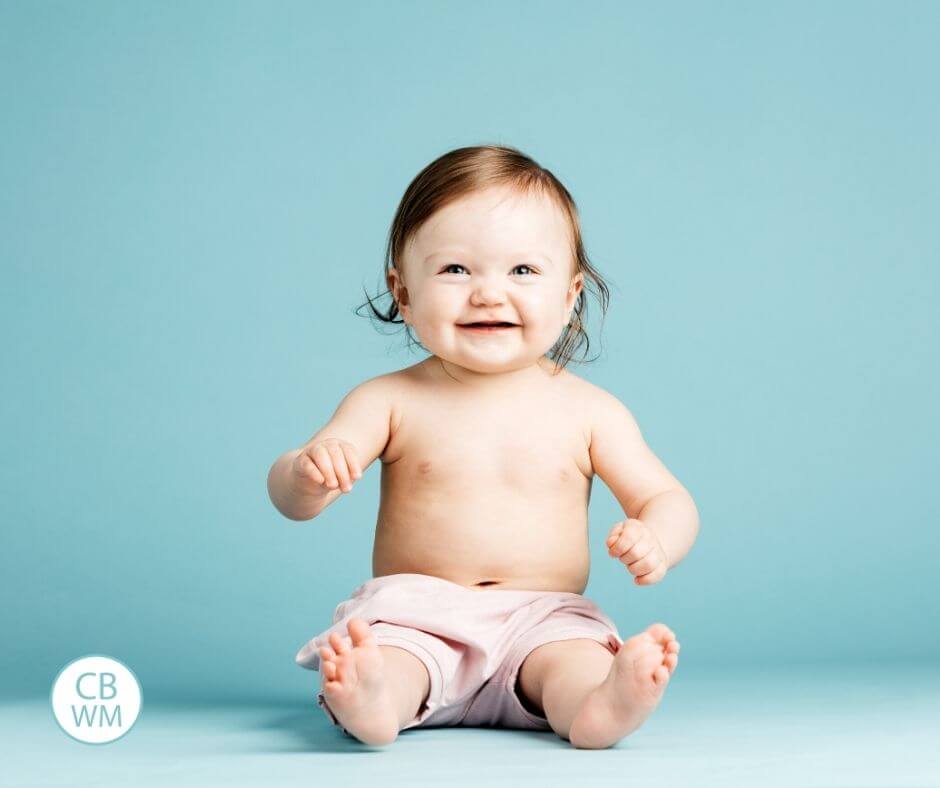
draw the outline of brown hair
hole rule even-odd
[[[584,327],[586,311],[585,289],[595,290],[604,315],[609,303],[609,291],[606,283],[590,262],[584,248],[576,204],[567,189],[552,173],[515,148],[501,145],[482,145],[455,149],[439,157],[424,168],[409,184],[400,202],[389,231],[384,268],[386,284],[390,266],[400,269],[406,243],[433,214],[455,200],[474,192],[494,186],[507,186],[521,193],[536,191],[551,196],[568,218],[573,241],[572,250],[576,264],[574,273],[583,272],[583,286],[573,310],[573,318],[548,354],[556,363],[556,372],[573,360],[574,353],[583,343],[586,351],[591,344]],[[368,305],[379,320],[386,323],[402,323],[395,297],[385,313],[376,309],[367,292],[367,303],[357,308],[356,312]],[[406,325],[409,340],[419,344]]]

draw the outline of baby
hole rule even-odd
[[[616,397],[564,369],[576,344],[585,339],[582,289],[587,279],[609,292],[584,252],[575,202],[554,175],[514,148],[480,145],[451,151],[428,165],[408,187],[392,223],[385,275],[393,301],[386,321],[398,314],[431,355],[413,366],[367,380],[347,394],[328,423],[302,446],[277,458],[268,475],[268,491],[276,508],[290,520],[310,520],[350,489],[377,457],[381,460],[381,497],[373,554],[373,576],[335,609],[332,626],[298,651],[296,662],[323,674],[317,701],[334,725],[367,745],[388,745],[405,728],[462,725],[551,730],[578,748],[608,748],[636,729],[655,710],[678,663],[679,643],[672,629],[659,622],[623,641],[611,619],[583,594],[589,576],[588,502],[595,473],[609,486],[628,518],[612,526],[606,541],[609,555],[624,564],[637,586],[656,584],[689,552],[699,527],[697,508],[688,492],[648,448],[631,413]]]

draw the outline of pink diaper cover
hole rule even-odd
[[[517,684],[519,668],[531,651],[547,642],[580,638],[594,639],[615,655],[623,642],[613,621],[591,600],[574,592],[471,588],[431,575],[400,573],[373,578],[363,584],[335,608],[332,626],[307,642],[296,654],[295,661],[304,668],[319,671],[319,647],[330,645],[328,638],[333,631],[348,639],[347,621],[355,616],[369,623],[379,645],[397,646],[415,655],[427,667],[431,689],[426,702],[401,730],[417,727],[472,726],[551,730],[548,720],[524,707]],[[334,725],[343,728],[326,703],[321,688],[316,701]]]

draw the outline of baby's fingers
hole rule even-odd
[[[632,562],[646,554],[649,550],[644,541],[644,531],[636,526],[628,525],[611,535],[614,539],[608,541],[608,551],[611,556],[622,559],[626,563]]]
[[[332,462],[332,469],[338,480],[339,485],[344,492],[349,491],[351,487],[349,471],[343,449],[338,445],[331,445],[328,449],[329,455]],[[332,487],[336,485],[328,485]]]
[[[664,564],[662,557],[655,549],[651,549],[647,555],[637,560],[627,564],[627,568],[631,574],[637,577],[647,576]]]
[[[312,451],[312,456],[316,467],[323,478],[322,484],[330,488],[335,488],[338,484],[336,474],[333,467],[333,462],[328,448],[324,445],[318,445]]]
[[[323,485],[326,482],[324,476],[306,451],[299,455],[297,462],[297,467],[301,475],[314,481],[315,483]]]
[[[613,544],[619,537],[622,531],[623,523],[619,522],[613,526],[606,540],[606,543],[609,549]]]
[[[667,567],[665,562],[658,566],[651,572],[644,575],[634,577],[634,583],[637,585],[652,585],[662,580],[665,576],[667,572]]]
[[[355,448],[350,444],[345,444],[344,446],[345,456],[352,479],[356,480],[362,477],[362,472],[356,452]]]

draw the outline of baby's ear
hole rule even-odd
[[[567,309],[569,313],[569,323],[570,321],[570,315],[574,307],[576,301],[583,287],[583,281],[584,277],[582,272],[578,272],[573,279],[568,291],[566,302]]]
[[[403,306],[407,307],[409,303],[407,288],[403,284],[399,271],[394,267],[389,269],[387,276],[387,285],[400,312]]]
[[[573,279],[571,288],[574,292],[575,297],[580,294],[583,287],[584,276],[583,272],[579,271]]]
[[[400,271],[395,267],[390,267],[387,273],[387,283],[389,288],[393,293],[397,290],[402,288],[404,284]]]

